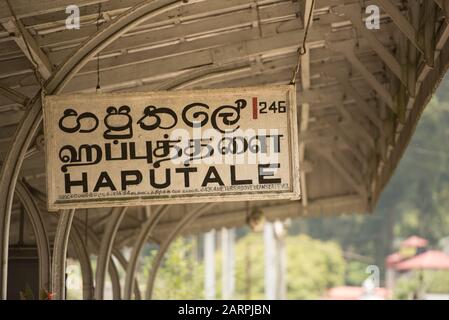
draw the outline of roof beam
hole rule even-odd
[[[336,7],[334,10],[339,13],[343,14],[349,18],[355,29],[365,37],[367,41],[377,54],[393,73],[402,83],[406,84],[406,80],[403,74],[402,69],[399,63],[392,53],[381,43],[375,35],[373,31],[367,29],[363,24],[363,18],[361,13],[362,9],[359,3],[354,3],[346,6]]]
[[[103,50],[100,56],[102,60],[116,57],[116,56],[125,54],[131,57],[140,55],[147,59],[157,59],[166,56],[174,56],[183,53],[191,52],[225,45],[229,43],[260,38],[259,32],[257,28],[246,27],[241,30],[237,29],[231,32],[228,31],[215,34],[207,35],[186,41],[175,38],[170,38],[166,41],[153,42],[153,40],[158,39],[159,36],[153,33],[146,33],[147,38],[140,35],[136,35],[120,38],[112,44]],[[49,53],[50,60],[57,64],[63,61],[75,48],[70,48]],[[262,25],[263,36],[266,37],[278,34],[275,29],[285,24],[280,22],[267,25]],[[284,22],[291,27],[287,31],[299,30],[299,25],[292,21]],[[139,56],[136,60],[140,60]],[[283,34],[284,32],[278,33]]]
[[[374,139],[369,132],[366,127],[361,125],[357,119],[349,112],[347,108],[344,104],[343,101],[339,100],[341,101],[336,101],[336,106],[339,111],[345,119],[349,121],[354,125],[354,129],[358,134],[360,136],[367,142],[370,147],[374,149],[375,147],[375,143]]]
[[[436,4],[440,7],[442,11],[444,16],[447,18],[449,18],[449,1],[443,0],[434,0]]]
[[[425,60],[427,65],[433,68],[434,66],[436,39],[435,25],[437,17],[437,8],[433,1],[424,1],[424,13],[421,14],[420,19],[421,21],[425,21],[424,28],[424,54]],[[444,0],[446,7],[449,7],[449,2]],[[445,18],[448,18],[447,14]]]
[[[14,0],[14,10],[17,18],[21,18],[26,17],[35,16],[48,13],[60,11],[64,11],[67,6],[75,4],[79,7],[90,5],[103,2],[107,2],[109,0],[78,0],[75,2],[72,0],[38,0],[40,1],[32,0]],[[8,6],[7,1],[0,1],[0,23],[2,23],[12,19]]]
[[[166,58],[159,56],[164,48],[154,49],[154,52],[146,56],[139,55],[139,60],[132,59],[122,65],[116,65],[114,69],[106,70],[103,71],[103,64],[108,64],[104,61],[100,62],[101,77],[109,79],[103,82],[102,90],[112,90],[112,87],[132,87],[137,85],[133,82],[140,81],[139,87],[142,83],[147,84],[153,81],[161,81],[162,77],[174,76],[173,72],[188,72],[188,69],[194,67],[199,60],[200,55],[204,57],[204,52],[180,52],[176,55],[170,55]],[[256,40],[251,40],[251,44],[248,49],[244,41],[232,43],[232,36],[226,44],[220,46],[241,45],[243,51],[248,50],[251,52],[251,60],[246,56],[241,56],[235,53],[233,61],[240,59],[248,63],[259,55],[268,56],[267,60],[278,60],[284,58],[284,66],[296,64],[297,58],[295,54],[298,43],[291,37],[290,42],[283,47],[275,45],[276,49],[267,51],[260,48],[254,50],[254,45],[258,46]],[[311,63],[314,78],[320,77],[320,74],[326,70],[346,72],[350,66],[348,62],[341,56],[334,55],[326,65],[318,61]],[[75,84],[74,81],[82,75],[85,80],[89,79],[96,83],[96,78],[94,74],[95,69],[89,70],[92,72],[78,74],[65,91],[73,91],[88,90],[96,85],[84,82],[80,85]],[[20,83],[23,88],[35,84],[34,77],[26,75],[5,78],[1,82],[3,85],[10,86]],[[368,69],[374,74],[382,73],[383,65],[376,60],[362,58]],[[366,94],[370,94],[371,91],[367,91],[363,81],[361,81],[354,77],[351,81],[360,93]],[[177,67],[172,63],[174,56],[178,56],[178,60],[183,66],[184,71]],[[114,78],[109,77],[114,70],[122,71],[120,78]],[[134,76],[129,71],[139,65]],[[315,82],[314,85],[323,86],[327,86],[330,84]],[[292,33],[292,37],[296,38],[300,37],[301,32],[299,30],[297,36]],[[262,43],[271,37],[259,39]],[[277,36],[283,41],[287,41],[285,37]],[[228,53],[224,56],[233,56]],[[130,53],[127,58],[132,58]],[[313,49],[318,51],[323,49]],[[290,75],[290,71],[285,73]]]
[[[7,87],[0,85],[0,95],[2,95],[6,97],[11,100],[11,101],[19,104],[23,106],[26,105],[29,99],[28,97],[17,91],[8,87]]]
[[[408,59],[407,64],[408,86],[407,84],[408,95],[404,99],[406,103],[409,97],[416,97],[416,87],[418,67],[418,52],[415,47],[411,46],[408,42],[407,49]],[[409,10],[410,22],[415,30],[419,30],[420,20],[420,0],[409,0]],[[402,122],[405,121],[405,114],[401,118]],[[417,40],[422,43],[419,39]],[[427,2],[432,2],[431,0]]]
[[[379,116],[375,111],[358,92],[351,83],[350,78],[341,74],[337,73],[328,72],[326,73],[336,78],[342,88],[345,95],[354,99],[360,110],[369,120],[371,120],[374,125],[381,131],[383,130],[383,126],[382,122],[379,117]]]
[[[162,39],[168,39],[184,37],[188,35],[220,28],[228,27],[232,21],[225,21],[227,17],[232,20],[234,16],[234,26],[252,23],[252,7],[253,1],[231,0],[224,1],[210,0],[196,3],[187,4],[180,10],[174,10],[143,23],[130,32],[122,39],[127,39],[131,41],[130,35],[133,33],[137,43],[145,43],[153,40],[151,38]],[[39,37],[39,43],[45,47],[49,46],[53,47],[70,43],[75,44],[80,43],[97,30],[95,24],[85,24],[78,30],[62,30],[58,32],[43,32]],[[280,0],[270,0],[269,2],[274,4],[269,6],[265,6],[258,0],[260,22],[269,23],[270,21],[283,20],[290,15],[293,20],[296,13],[294,5],[290,2],[284,2],[276,3]],[[105,51],[111,51],[107,47]],[[112,47],[118,46],[114,43]],[[259,22],[256,18],[255,23]]]
[[[424,53],[424,48],[420,44],[418,40],[417,31],[397,7],[393,4],[391,0],[373,0],[373,2],[379,4],[385,11],[390,17],[396,25],[415,47],[418,50],[422,53]],[[430,1],[432,0],[425,0]]]
[[[212,50],[212,52],[202,51],[188,54],[183,60],[178,57],[170,57],[161,61],[153,61],[127,65],[121,65],[116,68],[102,71],[99,76],[103,79],[101,85],[106,86],[116,83],[119,78],[121,82],[132,81],[138,79],[144,79],[158,74],[162,74],[185,69],[208,65],[222,65],[235,63],[241,61],[249,61],[249,57],[255,57],[261,54],[274,53],[290,48],[291,53],[296,50],[298,43],[296,39],[302,34],[302,30],[284,33],[271,37],[228,44]],[[87,89],[95,82],[97,76],[95,72],[78,74],[66,87],[66,91],[75,91]]]
[[[391,108],[393,112],[397,113],[393,99],[390,93],[386,89],[366,67],[354,53],[354,46],[355,44],[353,39],[339,42],[327,42],[327,44],[330,48],[343,54],[346,58],[362,75],[365,79],[377,93],[382,100]]]
[[[5,29],[7,31],[14,36],[14,40],[18,46],[24,54],[30,61],[35,67],[40,75],[43,79],[47,79],[51,76],[52,72],[52,68],[51,64],[46,55],[41,49],[35,40],[28,31],[19,20],[10,20],[1,23]]]
[[[318,148],[313,148],[314,151],[320,155],[330,163],[336,170],[340,175],[350,186],[354,188],[355,191],[365,199],[367,195],[367,191],[365,187],[362,182],[357,179],[345,169],[345,167],[336,158],[331,150],[327,150]]]
[[[301,76],[301,85],[303,91],[308,91],[311,85],[310,72],[311,65],[310,64],[310,52],[311,48],[308,42],[303,44],[306,51],[300,56]],[[315,1],[311,0],[305,0],[303,3],[303,21],[304,29],[308,27],[310,32],[313,24],[313,17],[315,6]],[[301,106],[301,115],[299,127],[300,134],[306,132],[308,128],[310,109],[310,105],[304,102]],[[307,207],[308,203],[306,170],[301,170],[300,174],[301,194],[301,202],[303,207]],[[300,141],[299,146],[299,160],[302,164],[305,160],[305,154],[306,144]]]
[[[366,167],[366,159],[362,152],[359,150],[358,145],[356,139],[355,139],[348,134],[345,129],[338,124],[326,121],[330,127],[333,132],[338,136],[341,141],[347,145],[349,150],[350,150],[351,154],[353,154],[362,167]]]

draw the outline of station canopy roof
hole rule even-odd
[[[446,72],[449,54],[447,8],[438,1],[285,0],[207,0],[203,1],[176,1],[180,5],[146,20],[102,49],[99,61],[102,92],[136,91],[239,87],[269,84],[288,84],[298,59],[297,52],[304,36],[308,8],[313,5],[312,21],[307,38],[307,52],[302,57],[297,83],[298,112],[300,116],[299,131],[302,201],[277,201],[217,203],[184,229],[184,233],[197,233],[215,228],[243,226],[254,208],[260,208],[268,220],[308,216],[372,211],[381,192],[401,158],[422,112]],[[104,29],[119,15],[124,13],[142,0],[39,0],[10,0],[17,19],[13,17],[5,0],[0,2],[0,159],[4,159],[14,139],[14,133],[24,113],[27,100],[39,91],[40,85],[36,77],[45,80],[97,30],[97,20]],[[27,154],[19,179],[27,185],[38,200],[41,210],[45,212],[45,167],[42,132],[39,132]],[[144,220],[158,208],[130,207],[120,226],[117,242],[119,246],[132,242]],[[97,84],[97,58],[91,57],[65,86],[64,92],[94,92]],[[172,205],[161,219],[153,235],[156,240],[163,237],[186,213],[196,209],[198,204]],[[77,213],[75,218],[81,223],[87,213],[89,224],[93,231],[102,233],[112,209],[88,209]],[[369,30],[362,19],[368,16],[361,5],[376,4],[380,9],[380,29]],[[65,29],[66,7],[75,3],[80,7],[81,29]],[[18,223],[21,206],[18,200],[13,207],[11,237],[18,237]],[[45,213],[48,224],[56,224],[55,214]]]

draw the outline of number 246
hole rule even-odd
[[[274,101],[270,104],[266,103],[268,102],[261,101],[263,102],[259,102],[260,112],[260,114],[265,114],[270,112],[270,111],[274,113],[285,113],[286,111],[286,101]]]

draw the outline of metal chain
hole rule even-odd
[[[311,22],[312,19],[315,2],[315,0],[312,0],[312,1],[307,21],[305,27],[304,35],[303,40],[302,46],[299,47],[297,51],[298,57],[297,63],[295,68],[291,79],[290,84],[295,84],[298,72],[299,72],[301,60],[301,56],[302,56],[307,53],[307,49],[306,44],[308,36],[309,29]]]
[[[98,51],[97,58],[97,82],[96,89],[97,91],[101,89],[100,84],[100,54]],[[102,11],[102,5],[100,1],[98,8],[98,14],[96,24],[96,29],[98,32],[100,25],[100,20],[102,16],[101,9]]]

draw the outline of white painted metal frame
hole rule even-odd
[[[176,225],[162,242],[159,247],[158,252],[154,259],[151,267],[149,276],[145,295],[146,299],[151,299],[152,297],[156,275],[161,264],[164,256],[166,252],[169,248],[174,239],[181,233],[183,229],[191,223],[206,211],[211,208],[216,204],[212,203],[200,204],[197,208],[196,208],[186,214]]]
[[[50,263],[51,259],[50,254],[50,246],[43,218],[39,208],[33,196],[26,185],[23,182],[19,181],[16,186],[16,194],[23,206],[28,216],[32,226],[36,241],[39,260],[39,289],[41,290],[50,291]]]

